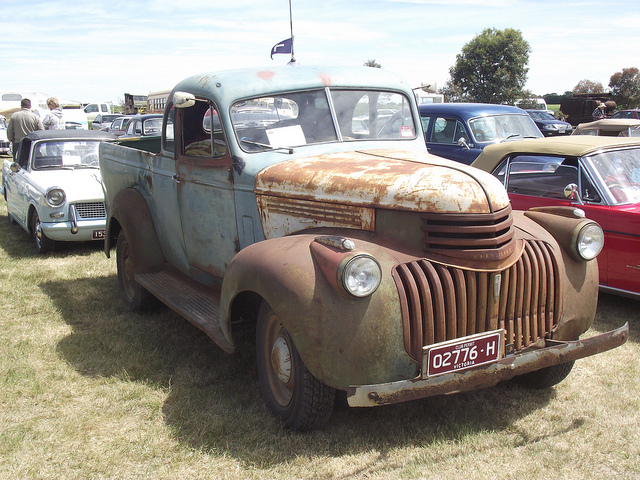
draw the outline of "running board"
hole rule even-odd
[[[219,325],[220,311],[220,286],[216,285],[206,287],[196,283],[176,270],[166,268],[158,273],[135,274],[135,281],[174,311],[202,330],[218,345],[227,353],[234,353],[236,347],[228,341]]]

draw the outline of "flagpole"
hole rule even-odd
[[[293,32],[292,11],[292,0],[289,0],[290,20],[291,41],[291,58],[290,63],[295,63],[296,61],[294,55],[294,37]]]

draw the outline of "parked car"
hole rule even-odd
[[[87,115],[88,121],[93,121],[96,116],[101,113],[108,114],[112,113],[111,105],[104,103],[91,103],[84,105],[83,109],[86,115]]]
[[[557,119],[550,113],[545,110],[534,110],[529,109],[525,110],[529,114],[540,131],[545,136],[564,135],[573,133],[573,126],[568,122]]]
[[[114,141],[115,137],[107,133],[81,130],[43,130],[30,133],[21,140],[17,148],[17,161],[5,158],[2,168],[2,189],[7,205],[8,215],[11,222],[16,222],[31,235],[38,254],[53,250],[57,241],[101,241],[104,237],[106,214],[98,160],[98,147],[101,142]]]
[[[578,124],[572,135],[610,136],[608,137],[636,137],[640,136],[640,120],[630,119],[604,119],[596,121]]]
[[[102,130],[113,134],[116,136],[120,136],[125,134],[129,119],[132,117],[130,116],[119,116],[114,120],[112,121],[110,125]]]
[[[640,299],[640,139],[600,137],[594,136],[572,136],[497,145],[486,148],[472,165],[494,174],[505,186],[514,209],[525,210],[534,207],[574,206],[583,211],[587,218],[598,222],[603,228],[605,237],[604,248],[598,258],[600,287],[602,291]]]
[[[617,112],[616,112],[609,118],[614,119],[640,119],[640,109],[630,109],[626,110],[621,110]]]
[[[122,115],[116,114],[105,114],[99,113],[94,119],[92,123],[92,130],[102,130],[109,127],[113,121]]]
[[[526,138],[542,138],[542,134],[532,119],[524,110],[512,106],[475,103],[442,103],[440,104],[424,104],[419,106],[419,110],[428,151],[433,154],[467,164],[472,163],[486,146],[495,143]]]
[[[160,148],[160,135],[162,127],[163,114],[146,114],[130,116],[127,124],[125,134],[118,136],[118,141],[123,145],[130,146],[137,149],[149,151],[157,153]]]
[[[7,132],[7,123],[6,118],[2,115],[0,115],[0,154],[9,155],[11,154],[11,144],[8,139]]]

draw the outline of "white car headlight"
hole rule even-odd
[[[604,243],[604,234],[602,229],[597,223],[589,223],[580,229],[575,237],[575,247],[576,251],[581,258],[588,261],[594,259],[602,250]]]
[[[381,268],[377,261],[369,255],[357,255],[345,261],[340,267],[338,274],[339,274],[343,288],[350,294],[356,297],[365,297],[374,293],[380,285],[382,276]]]
[[[53,187],[48,190],[45,194],[45,198],[48,205],[55,208],[63,205],[66,199],[66,195],[63,189],[57,187]]]

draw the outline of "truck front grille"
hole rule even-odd
[[[75,206],[78,217],[83,219],[106,218],[106,211],[104,202],[86,202],[82,203],[76,203]]]
[[[439,265],[424,259],[395,266],[393,274],[399,293],[403,324],[405,349],[412,358],[420,360],[423,346],[501,328],[506,331],[505,344],[517,351],[548,335],[557,323],[562,310],[560,286],[558,280],[558,268],[551,246],[541,241],[526,241],[522,257],[510,268],[497,272],[480,272]]]

